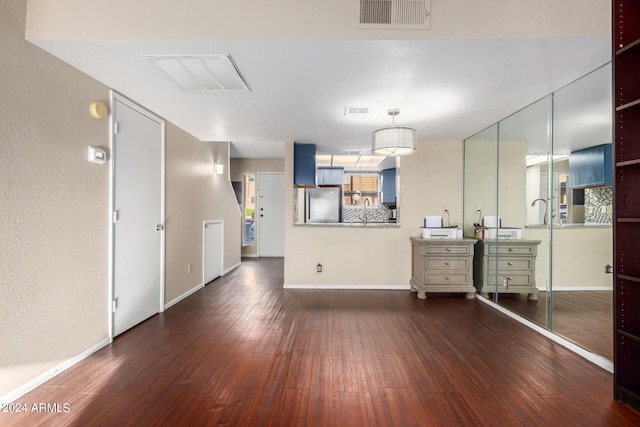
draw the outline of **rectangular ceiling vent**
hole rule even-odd
[[[179,86],[184,92],[231,91],[249,91],[250,88],[233,60],[229,54],[146,54],[142,57],[151,60]]]
[[[356,28],[395,29],[409,29],[430,30],[430,14],[431,0],[359,0],[358,14],[358,24]]]

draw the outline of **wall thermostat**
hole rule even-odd
[[[93,146],[89,146],[88,149],[88,160],[91,162],[99,164],[104,164],[106,161],[106,151],[103,149]]]

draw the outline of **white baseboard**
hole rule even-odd
[[[236,264],[225,270],[224,270],[222,274],[223,276],[229,273],[240,266],[241,264],[242,263],[238,263]]]
[[[15,390],[1,397],[0,398],[0,404],[7,404],[13,402],[32,390],[41,385],[92,354],[110,344],[110,339],[106,338],[93,346],[47,371]]]
[[[177,297],[171,301],[165,304],[165,310],[176,304],[191,295],[204,287],[204,284],[201,283],[188,291]]]
[[[360,285],[346,284],[342,285],[338,284],[317,285],[307,284],[284,284],[282,288],[287,289],[327,290],[401,290],[405,291],[410,290],[410,285]]]
[[[252,258],[258,258],[258,254],[242,254],[241,257]]]
[[[476,294],[477,299],[523,324],[536,331],[546,337],[570,350],[607,371],[613,373],[613,362],[602,356],[585,349],[566,339],[546,329],[535,323],[530,321],[491,301]]]

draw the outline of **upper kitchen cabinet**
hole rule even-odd
[[[294,185],[297,187],[317,187],[317,180],[316,153],[316,144],[302,144],[294,143]]]
[[[612,148],[611,144],[603,144],[596,146],[572,152],[569,159],[570,177],[569,184],[574,188],[581,188],[603,186],[612,186]]]
[[[317,185],[338,185],[342,186],[344,181],[344,168],[330,167],[332,168],[326,167],[328,168],[317,168]]]
[[[396,203],[396,168],[389,168],[391,169],[386,169],[381,172],[382,180],[382,203]]]

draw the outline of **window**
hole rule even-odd
[[[345,206],[362,204],[366,198],[371,206],[376,206],[379,202],[379,175],[377,172],[365,173],[353,173],[345,172],[344,179],[344,202]],[[353,196],[357,194],[360,198]]]

